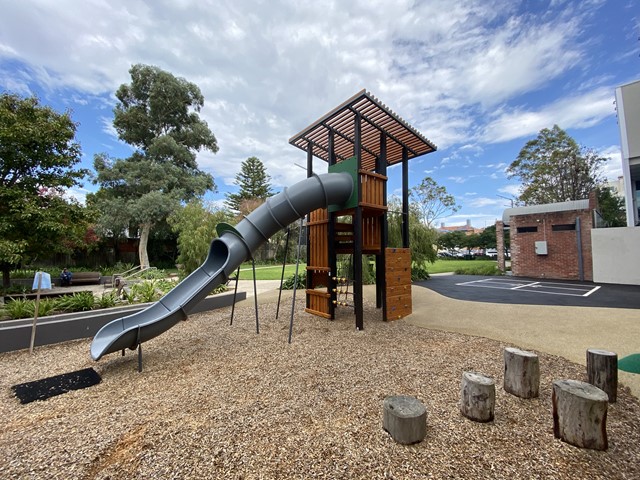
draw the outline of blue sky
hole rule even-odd
[[[276,190],[304,178],[305,153],[289,145],[288,138],[364,87],[439,146],[437,152],[409,162],[411,186],[430,176],[454,195],[462,209],[442,222],[457,226],[469,219],[476,228],[493,224],[519,188],[516,180],[506,178],[505,169],[540,129],[560,125],[581,144],[593,148],[608,159],[604,173],[612,179],[620,174],[620,141],[614,105],[614,87],[640,78],[640,6],[636,0],[452,0],[282,1],[98,0],[72,1],[0,0],[0,90],[26,95],[34,94],[57,110],[71,110],[74,120],[80,123],[77,137],[83,149],[83,166],[91,168],[94,154],[103,152],[115,157],[129,156],[130,148],[118,141],[112,126],[115,89],[130,80],[128,70],[134,62],[156,65],[199,85],[206,99],[202,114],[219,141],[219,153],[198,155],[199,166],[214,176],[219,192],[208,196],[213,203],[224,199],[224,192],[234,191],[233,179],[244,159],[255,155],[264,162]],[[390,192],[400,192],[401,172],[395,167],[389,170]],[[80,198],[97,187],[88,183],[73,193]],[[326,171],[325,162],[316,162],[317,172]]]

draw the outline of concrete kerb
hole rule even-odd
[[[138,312],[151,304],[145,303],[84,312],[79,312],[48,316],[38,319],[36,331],[35,345],[39,346],[79,339],[93,337],[102,326],[115,319]],[[33,318],[0,322],[0,353],[29,348]],[[231,306],[233,299],[233,291],[206,297],[191,313],[196,313]],[[246,293],[238,291],[237,298],[238,302],[246,299]]]

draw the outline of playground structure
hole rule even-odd
[[[411,257],[409,248],[408,203],[408,160],[435,151],[435,146],[366,91],[363,90],[290,139],[290,143],[307,152],[307,178],[272,197],[234,226],[218,224],[218,237],[212,241],[208,256],[203,264],[157,302],[141,312],[111,321],[96,333],[90,348],[92,358],[98,361],[104,354],[138,348],[139,366],[141,371],[141,344],[159,335],[187,317],[189,312],[217,286],[228,281],[233,272],[275,233],[308,214],[306,312],[333,319],[337,302],[336,254],[351,254],[353,259],[353,303],[357,329],[363,329],[362,255],[367,254],[376,255],[377,308],[383,307],[383,320],[402,318],[411,312]],[[402,226],[403,248],[387,248],[387,166],[402,163]],[[329,173],[318,175],[312,171],[313,155],[329,162]],[[342,220],[351,217],[351,223]]]
[[[409,240],[408,160],[436,151],[436,146],[367,91],[362,90],[291,138],[289,143],[307,152],[307,176],[313,175],[313,157],[326,161],[330,172],[348,172],[353,178],[355,188],[345,205],[324,207],[313,211],[308,215],[306,309],[308,313],[331,319],[335,318],[335,307],[348,305],[354,307],[357,329],[364,329],[362,284],[363,270],[363,255],[375,255],[376,287],[376,308],[382,308],[384,321],[399,319],[411,313],[411,256]],[[402,164],[402,248],[388,248],[387,205],[387,167]],[[344,276],[338,275],[337,256],[345,254],[352,255],[352,304],[337,297],[346,289]]]

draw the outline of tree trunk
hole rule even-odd
[[[3,264],[2,268],[3,280],[2,284],[4,289],[8,289],[10,286],[10,275],[11,269],[9,265],[7,264]]]
[[[147,248],[150,232],[152,225],[151,223],[144,223],[140,225],[140,237],[138,250],[141,269],[149,268],[149,262]]]

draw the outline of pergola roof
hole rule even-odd
[[[313,155],[328,162],[329,142],[329,131],[334,131],[334,150],[337,162],[353,157],[355,136],[354,131],[355,117],[358,112],[361,116],[362,168],[372,171],[380,154],[380,133],[387,135],[387,164],[392,165],[402,161],[403,148],[407,148],[408,160],[434,151],[438,148],[424,136],[364,89],[297,134],[290,138],[289,143],[305,151],[311,146]]]

